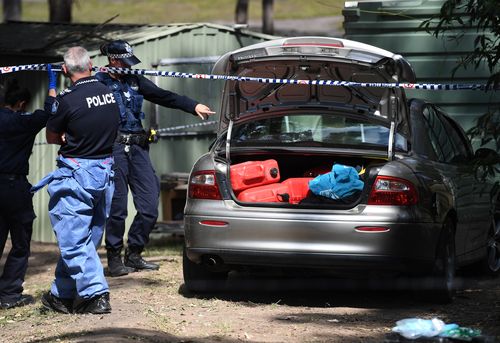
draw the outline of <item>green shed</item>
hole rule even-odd
[[[444,0],[408,0],[404,1],[347,1],[343,10],[344,20],[345,38],[367,43],[402,55],[414,66],[418,83],[486,83],[490,72],[485,64],[476,69],[472,65],[466,69],[460,68],[452,78],[452,72],[462,57],[474,50],[474,40],[477,34],[474,28],[464,31],[460,27],[437,38],[419,27],[423,20],[439,13]],[[407,96],[422,98],[440,105],[444,110],[460,122],[466,130],[475,124],[475,120],[493,106],[500,106],[500,97],[498,92],[487,92],[476,90],[445,91],[409,90]]]
[[[108,59],[100,54],[99,47],[106,40],[123,39],[129,42],[142,63],[133,67],[140,69],[154,69],[192,73],[209,73],[213,64],[218,57],[227,52],[241,47],[271,39],[276,37],[216,24],[196,23],[163,25],[73,24],[60,24],[25,22],[0,23],[0,66],[61,62],[63,53],[71,46],[80,45],[86,48],[90,53],[95,66],[105,66]],[[215,125],[191,126],[200,122],[199,118],[181,111],[164,108],[146,102],[143,109],[147,116],[144,123],[147,128],[149,123],[157,124],[165,136],[156,144],[151,146],[151,156],[158,175],[175,172],[189,172],[193,163],[202,153],[206,152],[214,136]],[[222,89],[223,81],[158,77],[155,81],[161,87],[193,98],[219,112],[219,95]],[[45,144],[45,133],[43,130],[37,138],[31,159],[29,179],[33,184],[55,168],[55,160],[57,153],[57,146]],[[49,199],[45,189],[34,195],[34,204],[37,217],[34,224],[33,241],[55,242],[48,215],[47,205]],[[32,109],[41,108],[47,92],[46,74],[42,72],[20,72],[1,76],[0,83],[4,83],[9,78],[16,77],[33,92],[34,98]],[[129,226],[134,216],[133,202],[129,198],[129,216],[125,225]],[[57,89],[61,90],[69,84],[62,77]],[[166,129],[180,127],[181,129]]]

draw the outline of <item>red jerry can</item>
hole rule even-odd
[[[300,178],[290,178],[280,183],[288,188],[289,203],[296,204],[306,197],[309,191],[309,181],[313,179],[309,177],[304,177]]]
[[[230,178],[233,191],[238,192],[253,187],[280,182],[280,175],[277,161],[273,159],[263,161],[250,161],[232,165],[230,168]]]
[[[245,202],[284,202],[288,203],[288,187],[280,183],[275,183],[251,188],[241,191],[238,195],[238,200]]]

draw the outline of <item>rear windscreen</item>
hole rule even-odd
[[[339,115],[325,114],[296,114],[290,115],[275,116],[241,124],[235,126],[232,136],[232,147],[258,145],[288,145],[338,147],[340,146],[365,148],[376,147],[386,148],[389,140],[389,129],[384,126],[354,118]],[[397,133],[396,138],[396,148],[400,150],[407,150],[406,139]]]

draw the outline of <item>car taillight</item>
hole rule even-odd
[[[372,188],[368,201],[368,205],[389,205],[404,206],[413,205],[418,202],[418,195],[415,186],[410,182],[406,180],[398,178],[385,176],[377,176]]]
[[[191,176],[189,184],[189,188],[188,192],[189,198],[196,199],[203,199],[220,200],[222,199],[217,182],[216,183],[215,171],[211,170],[205,170],[196,172]]]

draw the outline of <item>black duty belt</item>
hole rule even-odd
[[[26,175],[20,174],[14,174],[0,173],[0,180],[7,180],[11,181],[16,180],[21,180],[26,178]]]
[[[148,145],[149,143],[149,139],[148,135],[144,132],[145,133],[131,133],[129,134],[119,133],[116,140],[118,143],[128,145],[138,145],[144,147]]]

